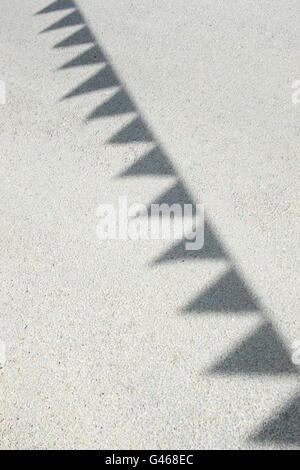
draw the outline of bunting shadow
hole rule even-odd
[[[268,421],[264,424],[259,431],[250,436],[249,440],[259,443],[291,444],[300,447],[300,393],[295,398],[290,400],[285,407],[280,410]]]
[[[193,301],[184,308],[184,312],[190,312],[203,313],[207,312],[238,313],[253,312],[259,310],[259,305],[250,290],[235,269],[236,268],[232,268],[228,271],[211,286],[194,299]]]
[[[75,46],[87,44],[92,43],[96,43],[95,37],[87,26],[84,26],[83,28],[78,31],[77,31],[58,43],[54,46],[55,49],[58,48],[74,47]]]
[[[269,375],[273,376],[284,375],[297,374],[297,370],[292,362],[288,350],[270,322],[265,322],[232,351],[229,355],[219,362],[208,371],[215,375],[238,375],[242,374],[249,375]]]
[[[94,65],[97,64],[104,63],[106,62],[106,58],[104,54],[98,45],[95,45],[90,48],[86,51],[81,54],[65,64],[58,69],[59,70],[64,70],[70,68],[82,66]]]
[[[118,86],[120,83],[118,79],[113,71],[112,67],[110,65],[106,65],[105,67],[86,81],[84,82],[68,94],[63,97],[62,100],[73,98],[80,95],[89,93]]]
[[[160,206],[164,204],[170,207],[175,204],[179,206],[183,213],[184,209],[184,205],[190,205],[192,208],[192,215],[196,215],[196,206],[190,193],[183,182],[179,178],[176,183],[169,189],[162,194],[155,200],[150,203],[147,208],[147,213],[150,214],[151,212],[151,206],[154,205]],[[171,217],[174,215],[171,211],[170,215]],[[169,213],[166,213],[166,216],[169,216]]]
[[[137,142],[146,142],[146,143],[155,141],[153,137],[151,132],[141,117],[137,117],[123,128],[116,134],[110,139],[108,143],[113,144],[127,144]]]
[[[92,120],[102,118],[137,112],[136,108],[132,101],[124,89],[122,88],[114,95],[98,107],[88,116],[88,120]]]
[[[213,260],[221,259],[225,260],[230,259],[222,245],[218,240],[211,227],[210,226],[209,222],[205,219],[204,228],[204,244],[201,250],[186,250],[186,244],[192,240],[184,239],[179,242],[180,243],[175,244],[167,251],[155,260],[154,259],[153,264],[158,264],[167,263],[185,260],[196,260],[215,259]]]
[[[165,177],[170,176],[176,177],[177,173],[175,169],[170,160],[160,147],[157,145],[148,152],[136,162],[128,168],[118,175],[122,178],[127,177],[153,176],[157,177],[161,176]]]
[[[42,31],[41,33],[49,32],[52,31],[66,27],[81,25],[85,23],[84,20],[83,16],[81,14],[78,10],[75,10],[75,11],[66,16],[47,28]]]
[[[179,204],[183,210],[185,204],[191,204],[195,216],[195,204],[191,195],[170,161],[161,148],[147,125],[139,114],[135,105],[123,87],[110,98],[95,109],[87,118],[91,120],[130,113],[137,113],[136,117],[109,140],[109,144],[153,143],[154,148],[121,173],[118,177],[165,176],[175,176],[177,181],[148,206],[148,214],[151,204],[168,205]],[[282,340],[269,322],[264,322],[223,359],[209,369],[209,373],[216,375],[280,375],[297,373],[296,367],[292,364],[289,353]],[[102,63],[106,65],[100,71],[66,95],[63,99],[122,85],[109,62],[73,0],[56,0],[36,15],[49,13],[61,10],[76,9],[47,28],[42,32],[58,30],[65,27],[82,25],[82,27],[55,45],[54,49],[89,45],[89,49],[60,67],[59,70]],[[185,308],[183,312],[241,314],[259,312],[260,304],[235,268],[233,266],[211,286],[205,290]],[[250,438],[256,442],[271,442],[299,444],[300,424],[300,398],[298,394],[285,408],[263,425],[261,429]],[[214,232],[208,221],[205,221],[204,232],[204,247],[198,251],[189,251],[185,249],[186,240],[182,240],[176,244],[154,261],[154,264],[174,262],[178,260],[223,259],[231,263],[229,256]]]
[[[76,6],[73,0],[56,0],[58,1],[54,1],[53,3],[41,10],[37,13],[35,14],[37,15],[49,13],[66,9],[76,8]]]

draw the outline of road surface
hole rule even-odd
[[[298,263],[299,227],[299,150],[300,108],[293,98],[300,65],[298,1],[212,0],[168,1],[150,0],[27,0],[1,0],[0,79],[6,88],[6,104],[0,105],[1,199],[1,284],[0,339],[6,344],[6,363],[0,371],[0,449],[70,449],[285,449],[300,448],[299,370],[292,360],[292,342],[300,340]],[[182,241],[158,240],[153,241],[101,240],[96,236],[99,204],[117,204],[120,196],[127,196],[129,203],[186,202],[205,205],[205,242],[202,251],[187,254]]]

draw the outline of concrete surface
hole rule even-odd
[[[82,0],[72,1],[28,0],[1,0],[0,79],[6,82],[8,104],[0,106],[1,198],[1,286],[0,337],[7,345],[7,361],[0,373],[0,449],[42,449],[97,448],[108,449],[283,449],[300,448],[299,370],[291,361],[292,343],[300,338],[298,262],[299,226],[299,144],[300,108],[292,103],[292,84],[299,76],[299,1],[234,1]],[[97,207],[126,195],[130,201],[146,203],[167,197],[169,189],[180,200],[184,191],[195,202],[206,204],[206,244],[199,254],[191,257],[168,241],[101,241],[96,237]],[[156,160],[145,167],[138,160],[157,146]]]

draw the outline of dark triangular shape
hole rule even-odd
[[[80,66],[92,65],[105,62],[106,58],[104,54],[100,49],[100,48],[97,44],[86,51],[70,61],[62,66],[59,70]]]
[[[54,48],[59,48],[75,46],[90,43],[94,43],[96,42],[94,37],[90,30],[87,26],[85,26],[68,37],[54,46]]]
[[[151,204],[159,205],[166,204],[171,207],[173,204],[177,204],[181,207],[183,212],[184,204],[188,204],[192,206],[192,214],[195,215],[195,205],[189,192],[183,183],[179,179],[171,188],[161,195],[155,200],[150,203],[147,209],[147,213],[150,214],[151,212]],[[171,215],[172,217],[172,212]]]
[[[214,233],[207,220],[206,219],[204,227],[204,244],[202,250],[186,250],[186,243],[192,240],[185,239],[176,244],[158,258],[154,263],[157,264],[171,262],[179,260],[208,259],[227,259],[228,257],[224,249]]]
[[[109,143],[114,144],[126,144],[136,142],[153,142],[153,137],[146,125],[140,117],[137,117],[131,122],[123,128],[114,136],[109,140]]]
[[[111,67],[107,64],[102,70],[80,85],[70,93],[62,99],[65,99],[92,92],[103,89],[105,89],[120,85],[119,82]]]
[[[79,25],[85,23],[84,19],[81,14],[78,10],[75,10],[75,11],[66,16],[44,30],[41,32],[46,32],[66,27]]]
[[[289,401],[287,405],[283,408],[272,418],[266,423],[262,427],[259,431],[250,437],[251,440],[257,443],[293,444],[300,446],[300,393],[295,398]]]
[[[127,94],[123,88],[114,95],[93,111],[87,118],[91,120],[104,117],[115,116],[132,112],[136,112],[136,108]]]
[[[183,310],[187,312],[195,312],[199,313],[210,312],[240,312],[255,311],[259,310],[258,304],[240,276],[235,269],[231,269],[202,293]]]
[[[214,374],[229,375],[241,374],[252,375],[273,375],[292,374],[297,373],[297,369],[293,364],[287,349],[275,330],[271,324],[266,322],[262,325],[253,333],[248,337],[231,353],[210,369],[210,373]]]
[[[42,14],[49,13],[60,10],[67,9],[75,8],[76,6],[73,1],[74,0],[57,0],[48,6],[37,13],[37,15]]]
[[[176,172],[169,159],[160,148],[159,145],[155,147],[126,170],[120,174],[120,177],[143,176],[176,176]]]

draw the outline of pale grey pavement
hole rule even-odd
[[[43,449],[96,448],[109,449],[290,449],[300,447],[300,409],[299,370],[291,361],[292,343],[300,338],[299,297],[299,184],[300,106],[292,103],[292,83],[300,77],[299,2],[295,0],[258,2],[253,0],[167,0],[57,0],[1,0],[0,77],[7,85],[7,105],[0,105],[1,209],[1,282],[0,339],[7,344],[7,362],[0,372],[0,449]],[[205,203],[206,219],[205,246],[197,256],[187,255],[179,244],[167,241],[101,241],[96,237],[97,209],[100,203],[115,203],[122,194],[131,202],[149,203],[158,201]]]

